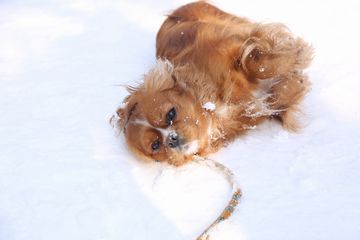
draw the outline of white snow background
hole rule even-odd
[[[145,164],[135,159],[128,151],[122,137],[117,138],[107,121],[127,93],[119,84],[134,84],[155,62],[155,36],[168,11],[188,2],[180,0],[137,1],[55,0],[0,0],[0,240],[129,240],[156,239],[165,240],[194,239],[222,210],[230,198],[230,188],[224,177],[210,169],[193,164],[177,168],[157,163]],[[317,56],[308,72],[314,86],[304,103],[307,125],[300,134],[290,134],[273,122],[265,123],[212,157],[233,170],[244,194],[239,206],[234,215],[216,230],[211,240],[301,240],[306,239],[317,240],[360,240],[360,66],[359,1],[292,1],[282,0],[260,1],[219,0],[214,3],[226,11],[258,21],[285,23],[295,33],[313,44]]]

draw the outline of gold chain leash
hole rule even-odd
[[[205,164],[209,167],[213,169],[216,169],[222,172],[226,177],[228,181],[232,186],[232,197],[231,199],[223,211],[217,218],[217,219],[210,224],[197,238],[197,240],[209,240],[212,231],[218,224],[227,219],[232,215],[235,209],[239,202],[240,198],[242,194],[240,189],[231,170],[222,164],[215,161],[211,159],[196,156],[194,160],[196,162],[200,164]]]

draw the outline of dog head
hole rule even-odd
[[[192,159],[194,155],[204,150],[209,145],[207,133],[210,125],[210,121],[200,103],[193,92],[177,81],[172,65],[167,61],[159,60],[157,64],[144,78],[144,83],[138,87],[128,87],[130,94],[124,101],[125,107],[117,109],[118,120],[115,124],[117,128],[123,131],[128,145],[131,151],[141,158],[159,161],[166,161],[174,165],[180,165]]]

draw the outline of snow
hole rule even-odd
[[[155,35],[166,13],[187,1],[179,0],[150,2],[146,1],[44,0],[12,1],[0,1],[0,240],[81,239],[107,240],[118,239],[195,239],[218,215],[230,198],[230,187],[222,175],[195,163],[178,168],[159,163],[138,161],[126,148],[123,137],[117,137],[109,122],[109,118],[126,95],[126,90],[118,85],[135,84],[155,63]],[[289,239],[337,239],[360,240],[360,106],[358,61],[360,36],[356,30],[360,18],[358,1],[328,1],[325,6],[322,2],[306,1],[246,1],[225,0],[214,2],[224,10],[260,21],[277,21],[285,23],[295,33],[302,36],[316,48],[316,57],[308,72],[314,87],[304,102],[304,110],[307,114],[305,127],[300,134],[290,134],[273,122],[261,125],[212,157],[232,169],[243,191],[243,197],[234,215],[215,230],[212,239],[238,240]]]
[[[209,111],[214,111],[216,109],[216,105],[214,103],[210,102],[205,102],[207,103],[203,104],[202,108]]]

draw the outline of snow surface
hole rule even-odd
[[[216,109],[216,105],[214,103],[210,102],[205,102],[207,103],[203,104],[202,108],[206,110],[213,111]]]
[[[54,0],[1,0],[0,6],[0,240],[52,240],[187,239],[194,239],[220,212],[230,196],[230,188],[222,175],[194,163],[178,168],[156,163],[143,163],[135,159],[127,150],[122,137],[117,138],[107,121],[127,93],[120,85],[136,82],[155,63],[154,48],[156,33],[167,12],[186,2],[181,0],[136,1]],[[358,24],[360,20],[358,1],[288,1],[282,0],[262,1],[258,0],[248,1],[223,0],[214,2],[225,10],[259,21],[278,21],[287,24],[293,32],[304,37],[316,47],[316,57],[309,71],[314,87],[303,105],[307,116],[306,126],[300,134],[290,134],[272,122],[264,124],[213,156],[234,171],[244,193],[239,207],[231,219],[217,228],[212,239],[230,240],[329,239],[359,240],[360,236],[360,101],[359,45],[360,39]]]

